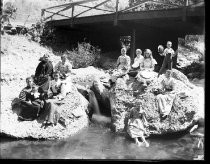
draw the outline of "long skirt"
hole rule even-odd
[[[142,137],[144,135],[144,131],[142,129],[134,127],[135,126],[128,126],[127,131],[131,138]]]
[[[41,108],[39,107],[41,106],[37,106],[27,102],[21,101],[20,104],[20,111],[18,115],[19,118],[24,121],[31,121],[36,119],[37,118]]]
[[[165,103],[160,105],[162,105],[163,106],[162,110],[160,107],[160,113],[166,115],[168,115],[170,113],[173,103],[173,102],[175,98],[175,94],[171,94],[169,93],[167,94],[163,94],[165,95],[161,94],[157,95],[157,100],[161,100],[161,102]],[[165,106],[165,109],[164,107]]]

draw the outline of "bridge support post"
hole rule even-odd
[[[118,8],[119,0],[116,0],[116,10],[114,22],[114,26],[117,26],[118,22]]]
[[[71,20],[71,27],[73,27],[74,23],[74,4],[72,7]]]
[[[133,28],[132,30],[131,41],[131,47],[130,45],[131,49],[130,54],[131,60],[133,63],[135,55],[135,51],[136,37],[136,29]]]

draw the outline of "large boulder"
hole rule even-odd
[[[153,93],[153,89],[160,85],[161,80],[162,80],[164,75],[162,75],[158,78],[157,78],[148,85],[146,89],[142,87],[138,81],[132,77],[125,83],[120,77],[116,82],[116,86],[111,89],[110,93],[111,93],[110,97],[112,102],[111,112],[112,116],[112,129],[116,132],[125,132],[127,127],[127,123],[131,108],[135,107],[139,108],[141,104],[141,108],[145,111],[148,122],[148,126],[146,128],[150,133],[152,135],[160,135],[170,133],[183,131],[187,129],[191,125],[193,121],[196,117],[204,117],[203,113],[200,111],[204,110],[201,102],[199,98],[204,94],[202,90],[194,85],[190,83],[186,76],[177,70],[172,69],[172,77],[175,78],[177,84],[175,89],[177,93],[185,91],[187,97],[183,97],[181,94],[177,94],[174,100],[171,112],[167,118],[163,120],[161,120],[157,102],[156,97],[157,96]]]
[[[109,79],[109,74],[104,72],[105,71],[92,67],[94,66],[90,66],[86,68],[72,69],[72,74],[71,79],[72,77],[72,82],[75,83],[83,85],[92,85],[93,81],[97,78],[102,79]]]
[[[66,121],[66,128],[62,126],[59,122],[56,126],[52,127],[43,128],[42,125],[43,121],[41,117],[36,120],[32,121],[18,121],[18,117],[17,114],[12,112],[12,111],[17,111],[17,109],[14,109],[19,107],[13,105],[13,110],[11,110],[11,106],[9,110],[1,111],[1,117],[0,121],[1,127],[0,131],[1,135],[4,135],[9,136],[15,138],[23,138],[46,139],[61,139],[66,138],[76,133],[80,130],[85,127],[89,125],[89,120],[87,115],[85,111],[87,109],[88,101],[78,92],[76,88],[74,88],[71,93],[68,94],[64,100],[60,101],[57,105],[57,109],[60,113],[61,117],[65,119]],[[9,109],[9,107],[8,107],[4,109]],[[4,105],[5,107],[5,104],[1,104]]]

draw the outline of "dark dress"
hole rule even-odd
[[[51,61],[41,61],[38,65],[35,72],[35,78],[34,80],[35,84],[36,84],[41,87],[44,91],[47,91],[49,87],[49,82],[50,80],[53,76],[53,66]]]
[[[25,87],[20,93],[19,97],[20,103],[20,107],[21,109],[19,115],[18,114],[19,119],[23,120],[24,121],[31,121],[37,118],[38,118],[39,113],[41,110],[41,106],[37,104],[27,102],[30,100],[31,102],[31,93],[30,95],[31,89],[29,87]]]

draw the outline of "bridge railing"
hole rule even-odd
[[[46,8],[41,10],[42,11],[41,13],[42,21],[46,21],[53,20],[54,18],[58,16],[62,18],[67,18],[72,20],[72,25],[73,23],[74,18],[75,18],[83,16],[89,16],[87,13],[92,10],[94,10],[94,14],[92,11],[92,15],[97,15],[112,13],[115,13],[115,17],[114,22],[115,26],[117,23],[117,19],[119,14],[125,12],[129,12],[145,10],[145,4],[150,4],[146,6],[148,6],[152,4],[167,6],[170,8],[183,8],[185,14],[186,12],[186,8],[204,4],[204,0],[183,0],[179,2],[181,3],[173,3],[170,1],[145,0],[133,0],[133,4],[127,4],[127,6],[126,7],[119,6],[119,4],[125,2],[124,0],[82,0],[74,2],[59,5]],[[105,5],[108,3],[112,3],[108,5],[108,10],[107,7],[99,8],[100,6]],[[67,12],[67,10],[71,10],[71,12]],[[85,8],[87,10],[81,10]],[[97,5],[97,2],[101,2],[99,3]],[[149,10],[152,8],[150,6]],[[100,11],[101,12],[96,12],[96,11]],[[64,13],[60,12],[65,12],[65,15]],[[56,10],[58,11],[53,11]]]

